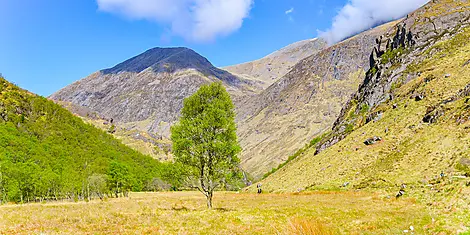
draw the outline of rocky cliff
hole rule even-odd
[[[345,137],[350,131],[367,123],[381,115],[381,110],[373,111],[378,105],[395,98],[393,92],[395,88],[412,80],[421,75],[421,71],[413,71],[413,66],[431,55],[427,50],[437,43],[451,38],[468,25],[470,17],[466,1],[458,2],[434,1],[409,15],[392,29],[376,39],[376,44],[370,55],[369,60],[370,67],[359,89],[351,98],[341,112],[334,125],[332,134],[317,147],[317,153],[334,144]],[[422,97],[423,94],[414,94],[414,96]]]

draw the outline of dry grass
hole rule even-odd
[[[293,235],[333,235],[337,233],[331,228],[324,223],[316,220],[295,219],[290,221],[287,233]]]
[[[216,193],[214,200],[216,210],[206,210],[203,196],[197,192],[178,192],[174,193],[132,193],[130,198],[110,199],[106,201],[94,201],[87,203],[48,203],[42,204],[8,205],[0,207],[0,234],[355,234],[398,234],[411,225],[420,233],[425,233],[425,227],[432,225],[432,217],[423,207],[409,200],[384,199],[372,194],[346,192],[338,193],[277,194]]]

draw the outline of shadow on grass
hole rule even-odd
[[[220,212],[225,212],[236,211],[234,209],[222,208],[213,208],[213,210]]]
[[[188,208],[184,206],[173,206],[170,208],[163,208],[160,210],[176,211],[188,212],[191,211],[196,211],[196,209],[192,208]]]

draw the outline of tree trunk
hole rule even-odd
[[[207,193],[206,197],[207,199],[207,203],[208,209],[212,209],[212,196],[213,196],[212,192],[208,192],[210,193]]]

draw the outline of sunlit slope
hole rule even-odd
[[[408,81],[400,80],[392,84],[391,92],[394,99],[390,99],[370,109],[366,106],[362,114],[348,113],[346,119],[362,115],[364,119],[357,118],[357,128],[336,144],[315,155],[316,149],[312,148],[307,151],[303,155],[275,173],[264,181],[264,188],[269,191],[295,191],[299,189],[326,188],[340,188],[346,181],[350,183],[348,187],[357,189],[368,188],[378,188],[394,190],[403,183],[424,187],[442,172],[446,175],[464,175],[468,167],[470,156],[470,44],[467,40],[470,36],[470,28],[466,27],[453,37],[441,41],[423,51],[421,55],[422,60],[417,63],[411,63],[403,72],[403,78],[413,78]],[[381,141],[367,146],[364,141],[373,137],[381,137]],[[376,117],[366,124],[364,118],[368,116]],[[409,74],[418,74],[415,78]]]

